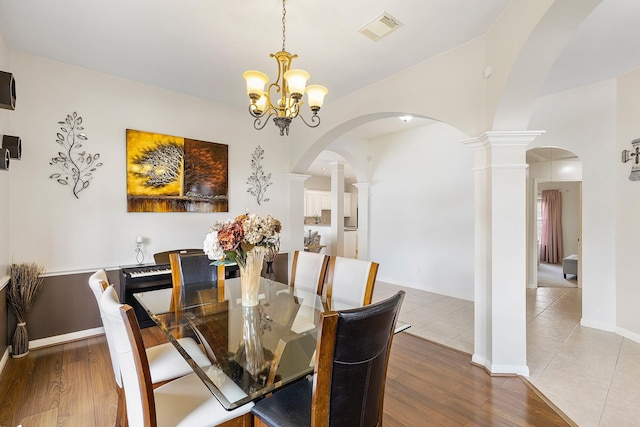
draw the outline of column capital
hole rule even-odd
[[[366,189],[370,188],[371,184],[371,182],[367,181],[363,182],[358,182],[351,184],[355,187],[359,189]]]
[[[538,131],[489,131],[477,137],[463,140],[460,142],[473,148],[486,148],[490,146],[504,146],[527,145],[537,137],[545,133],[545,131],[540,130]]]
[[[290,181],[305,181],[312,176],[310,175],[292,173],[288,173],[283,175]]]

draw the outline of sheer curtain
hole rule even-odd
[[[560,190],[542,190],[542,203],[541,207],[542,215],[542,230],[540,250],[540,261],[550,263],[557,264],[561,262],[563,257],[562,248],[562,204]]]

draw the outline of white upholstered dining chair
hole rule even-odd
[[[290,287],[298,289],[302,289],[318,295],[322,295],[329,256],[317,253],[304,251],[295,251],[293,259],[291,272]],[[316,316],[315,305],[315,299],[307,299],[300,300],[301,303],[291,327],[292,331],[296,333],[302,333],[314,328],[316,324],[314,318]]]
[[[153,385],[191,373],[193,370],[172,344],[169,342],[146,348]],[[109,284],[105,270],[101,269],[90,276],[89,281],[89,285],[97,301],[103,323],[108,344],[110,340],[108,325],[104,325],[104,317],[100,305],[100,299],[104,291]],[[206,354],[194,339],[189,337],[178,338],[179,343],[198,365],[202,367],[210,366],[211,363]],[[113,359],[115,354],[111,353],[113,366],[117,364]],[[118,372],[115,368],[113,372]]]
[[[374,288],[376,278],[379,264],[375,262],[350,258],[335,256],[331,256],[329,262],[326,284],[326,297],[329,299],[334,299],[348,304],[357,307],[371,304]]]
[[[117,427],[127,425],[126,420],[125,397],[118,359],[115,349],[113,333],[110,327],[105,321],[105,316],[101,304],[101,298],[106,289],[111,288],[117,300],[117,295],[113,286],[109,284],[105,269],[100,269],[91,275],[88,280],[89,286],[96,299],[104,329],[113,369],[118,395],[116,422]],[[152,384],[160,383],[186,375],[194,371],[171,343],[163,343],[146,349]],[[181,343],[198,365],[205,367],[211,364],[207,356],[192,338],[180,338]]]
[[[292,263],[290,286],[305,289],[314,292],[320,295],[322,294],[327,266],[329,259],[327,255],[311,252],[301,251],[295,251]]]
[[[147,355],[144,349],[139,326],[133,310],[130,306],[120,304],[114,289],[109,286],[103,293],[100,304],[105,315],[105,322],[111,329],[126,398],[126,411],[129,426],[142,427],[212,427],[239,417],[249,417],[253,403],[248,403],[236,409],[227,411],[206,387],[195,373],[178,378],[154,389],[152,385]],[[232,389],[228,392],[246,396],[239,387],[229,380],[225,382]]]

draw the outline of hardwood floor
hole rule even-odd
[[[571,426],[526,384],[525,380],[515,377],[491,377],[482,369],[471,364],[469,355],[401,332],[394,339],[385,392],[385,426]],[[35,427],[64,426],[75,427],[114,426],[116,403],[115,384],[105,339],[100,336],[84,340],[32,351],[24,358],[9,360],[0,379],[0,427]],[[143,330],[146,345],[156,343],[160,340],[152,328]]]

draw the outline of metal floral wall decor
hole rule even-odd
[[[70,115],[67,115],[64,121],[59,121],[58,124],[62,125],[56,136],[56,141],[63,149],[58,152],[57,156],[52,158],[50,164],[56,167],[60,172],[50,175],[50,178],[55,180],[60,184],[70,187],[74,196],[78,199],[80,192],[89,187],[90,182],[93,178],[93,173],[104,164],[99,162],[100,154],[90,154],[86,150],[82,149],[87,137],[82,131],[84,130],[82,117],[75,112]]]
[[[633,149],[632,151],[626,150],[622,150],[622,162],[626,163],[629,161],[633,160],[631,171],[629,176],[629,180],[634,181],[640,181],[640,138],[635,139],[631,142]]]
[[[252,172],[247,181],[250,186],[247,190],[251,195],[255,196],[259,206],[263,201],[268,202],[270,198],[266,198],[265,195],[267,188],[272,185],[271,178],[271,173],[266,174],[263,170],[261,162],[264,158],[264,151],[259,144],[252,154],[251,161],[251,168]]]
[[[127,129],[126,133],[127,153],[127,200],[128,212],[228,212],[228,146],[221,144],[135,130]]]

